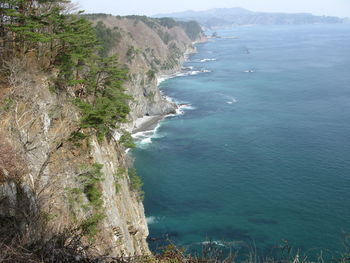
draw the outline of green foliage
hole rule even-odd
[[[120,143],[126,148],[135,148],[136,146],[134,142],[133,138],[129,132],[126,132],[120,137],[119,142]]]
[[[138,50],[134,48],[136,47],[132,46],[129,46],[129,47],[126,54],[127,58],[129,63],[131,63],[134,58],[135,60],[136,55],[138,54]]]
[[[126,168],[122,167],[118,167],[117,173],[115,175],[114,173],[115,186],[115,190],[117,194],[120,191],[121,187],[120,183],[117,182],[122,179],[126,173],[127,172]]]
[[[92,14],[86,14],[82,15],[87,19],[91,19],[92,20],[97,19],[106,18],[112,15],[108,14],[100,13],[94,13]]]
[[[143,183],[141,179],[137,174],[137,172],[135,168],[131,168],[128,170],[128,174],[130,179],[130,184],[131,190],[132,190],[137,193],[139,200],[142,201],[143,199],[144,193],[142,190]]]
[[[54,63],[60,70],[55,84],[60,88],[65,88],[67,85],[72,86],[83,82],[84,81],[82,77],[84,69],[91,61],[98,44],[95,32],[90,22],[83,18],[78,16],[62,16],[66,18],[59,22],[59,27],[64,29],[57,32],[57,36],[60,42],[61,47],[55,59]]]
[[[79,131],[74,131],[70,136],[68,140],[74,144],[74,145],[78,147],[82,145],[81,144],[80,141],[84,140],[89,137],[89,136]]]
[[[159,29],[157,32],[159,36],[166,45],[168,45],[168,44],[172,39],[171,35],[167,32],[162,31],[164,30]]]
[[[121,187],[121,185],[117,182],[115,182],[114,186],[115,184],[115,192],[118,193],[120,191]]]
[[[6,97],[3,101],[1,106],[0,104],[0,112],[3,111],[8,112],[14,104],[15,102],[12,98],[8,97],[7,99]]]
[[[83,201],[82,196],[83,192],[84,191],[79,188],[67,188],[66,191],[67,191],[68,199],[69,204],[72,206],[75,204],[73,203],[82,203]]]
[[[122,85],[127,78],[127,71],[119,67],[116,57],[103,58],[99,58],[94,65],[91,66],[89,75],[86,80],[87,92],[92,95],[92,100],[90,101],[79,99],[75,100],[76,105],[82,110],[81,127],[84,128],[94,128],[99,139],[102,139],[108,133],[110,129],[116,128],[116,122],[126,122],[128,113],[131,112],[127,102],[133,98],[125,94]]]
[[[111,29],[106,27],[104,23],[100,20],[95,27],[97,39],[99,40],[100,46],[98,53],[101,57],[107,57],[112,47],[116,45],[120,40],[122,36],[121,33],[116,30],[116,28]]]
[[[87,236],[90,242],[93,242],[95,234],[97,234],[99,222],[103,220],[105,217],[103,210],[103,206],[102,193],[100,187],[100,183],[103,179],[103,175],[102,171],[103,165],[101,164],[95,163],[90,166],[86,167],[82,167],[86,170],[80,175],[83,185],[83,193],[85,194],[91,205],[95,210],[95,212],[81,224],[81,228],[83,232],[83,234]]]
[[[75,101],[78,106],[82,111],[81,128],[94,128],[99,139],[103,138],[111,128],[115,128],[117,122],[126,122],[126,118],[130,110],[128,104],[131,97],[124,94],[123,83],[127,78],[127,71],[119,67],[116,56],[107,57],[111,47],[122,37],[116,29],[109,29],[100,21],[94,29],[91,22],[81,15],[67,14],[65,8],[66,0],[34,0],[30,1],[24,0],[7,0],[0,4],[0,37],[4,38],[3,42],[8,57],[19,54],[24,55],[29,51],[33,52],[47,69],[59,69],[54,80],[54,85],[49,89],[55,92],[59,92],[70,87],[77,91],[77,96],[83,95],[84,99],[80,98]],[[82,134],[72,134],[71,140],[76,141],[82,138]],[[94,15],[97,17],[102,15]]]
[[[83,191],[92,206],[97,209],[101,209],[103,206],[102,194],[100,188],[100,183],[103,179],[103,174],[101,170],[102,170],[103,165],[101,164],[96,163],[89,167],[86,167],[84,172],[80,175],[81,180],[83,184]]]
[[[184,29],[189,38],[193,41],[197,39],[199,35],[202,31],[201,27],[198,22],[194,21],[177,21],[171,18],[151,18],[144,16],[137,16],[133,15],[135,16],[127,16],[127,18],[134,19],[135,21],[136,22],[141,21],[151,28],[152,29],[159,29],[159,25],[166,27],[169,29],[178,26]],[[171,40],[168,36],[161,36],[161,37],[166,44]]]
[[[84,199],[84,194],[82,189],[78,188],[67,188],[65,189],[67,197],[70,210],[72,218],[75,222],[77,219],[76,210],[76,206],[85,206],[83,205]]]
[[[84,236],[85,235],[90,239],[88,240],[92,242],[95,235],[97,234],[99,222],[105,218],[104,210],[103,206],[102,193],[100,188],[100,184],[103,179],[102,164],[95,163],[91,165],[82,165],[81,168],[83,171],[79,176],[79,180],[82,184],[81,188],[66,188],[67,192],[68,202],[71,208],[73,215],[76,221],[75,208],[73,207],[77,204],[81,206],[85,210],[91,212],[91,216],[84,221],[80,226]],[[84,204],[84,194],[90,203]]]
[[[157,27],[157,20],[146,16],[130,15],[131,16],[127,16],[125,17],[131,19],[135,20],[136,23],[140,21],[147,25],[149,27],[153,29],[153,28]]]
[[[149,79],[152,80],[156,77],[156,72],[157,71],[150,69],[146,74]]]
[[[187,22],[179,22],[179,24],[185,31],[189,38],[193,41],[195,41],[198,37],[199,35],[202,31],[201,27],[198,22],[194,21],[189,21]]]
[[[156,71],[152,69],[151,68],[148,72],[147,70],[146,76],[147,74],[147,77],[151,80],[155,78],[156,76]]]
[[[115,175],[119,178],[121,178],[126,174],[127,170],[126,168],[122,167],[118,167],[117,174]]]
[[[85,234],[88,238],[90,242],[93,242],[94,238],[98,232],[98,224],[106,217],[105,214],[101,213],[95,213],[85,220],[80,226],[84,236]]]
[[[59,3],[64,1],[52,1],[53,3],[52,7],[43,9],[39,14],[35,14],[39,5],[47,7],[45,1],[8,0],[4,0],[1,6],[0,19],[1,37],[4,37],[4,41],[13,46],[18,51],[25,53],[32,48],[37,47],[37,43],[47,43],[53,40],[54,36],[53,32],[44,32],[50,22],[50,18],[56,13],[61,11],[62,8],[59,7]],[[30,2],[37,2],[35,4]]]
[[[162,18],[159,18],[158,20],[161,25],[166,27],[169,28],[169,29],[179,25],[177,21],[172,18],[166,17]]]

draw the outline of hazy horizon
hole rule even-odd
[[[193,11],[202,11],[214,8],[228,8],[239,7],[258,12],[269,12],[273,13],[277,12],[282,13],[311,13],[315,15],[321,15],[343,17],[350,17],[350,0],[310,0],[306,1],[298,0],[286,0],[282,1],[274,0],[266,0],[263,2],[259,0],[226,0],[206,1],[194,0],[190,2],[186,0],[179,0],[172,2],[161,2],[153,0],[147,1],[147,2],[139,0],[130,0],[126,3],[121,3],[115,4],[115,2],[110,0],[101,0],[97,2],[92,0],[79,0],[78,3],[81,9],[85,10],[86,13],[104,13],[116,15],[144,15],[151,16],[156,14],[180,12],[192,10]]]

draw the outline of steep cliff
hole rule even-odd
[[[111,54],[116,53],[122,63],[127,65],[130,71],[130,80],[126,85],[128,93],[133,96],[134,101],[131,105],[130,123],[129,128],[136,128],[135,120],[144,116],[163,115],[174,113],[176,106],[162,97],[157,86],[157,78],[164,75],[170,75],[180,71],[187,54],[195,52],[194,42],[201,42],[207,40],[197,23],[189,22],[185,23],[166,18],[156,19],[140,16],[119,17],[108,15],[86,15],[95,25],[102,22],[107,27],[120,35],[115,45],[109,50]]]
[[[186,53],[195,51],[192,42],[205,39],[202,33],[190,34],[187,28],[172,21],[153,19],[142,17],[116,17],[104,15],[88,15],[93,24],[114,32],[116,37],[106,52],[110,54],[118,54],[120,62],[128,68],[130,78],[124,85],[126,92],[134,98],[130,103],[129,122],[121,126],[102,139],[93,134],[83,140],[80,126],[81,112],[73,101],[77,96],[76,87],[70,86],[63,92],[53,88],[57,70],[43,71],[34,53],[28,52],[19,59],[14,57],[3,62],[3,68],[6,73],[2,75],[0,85],[0,238],[6,242],[20,233],[33,242],[37,240],[47,240],[64,231],[78,229],[83,236],[83,243],[93,244],[94,253],[112,256],[128,256],[149,254],[146,239],[148,231],[142,203],[142,193],[130,167],[130,162],[125,152],[125,144],[119,139],[123,129],[136,129],[136,120],[144,116],[162,116],[174,111],[177,106],[162,97],[157,87],[157,76],[174,73],[180,69]]]

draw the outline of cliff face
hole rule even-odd
[[[114,30],[120,33],[120,38],[110,52],[118,54],[121,63],[127,65],[130,71],[130,80],[126,85],[128,93],[133,96],[134,101],[131,105],[130,123],[129,128],[135,128],[135,120],[144,116],[173,114],[177,106],[162,97],[157,86],[157,77],[173,74],[181,70],[181,66],[185,59],[186,55],[195,51],[194,42],[199,42],[207,40],[202,32],[194,32],[192,36],[181,24],[171,24],[167,21],[135,16],[125,17],[117,17],[105,15],[99,16],[91,16],[90,19],[95,25],[100,21],[109,28]]]
[[[11,229],[27,232],[30,239],[47,238],[66,229],[81,226],[86,242],[94,243],[97,254],[107,254],[111,256],[125,256],[145,254],[149,253],[146,239],[148,232],[140,192],[133,189],[131,179],[128,174],[128,159],[118,137],[111,136],[101,141],[94,136],[82,143],[74,139],[74,134],[79,128],[80,112],[72,102],[75,95],[72,89],[62,94],[51,89],[53,76],[41,71],[36,65],[36,61],[29,56],[24,60],[13,60],[7,64],[9,75],[7,80],[1,80],[0,98],[2,102],[0,112],[0,235]],[[96,25],[100,20],[109,28],[120,33],[120,38],[112,46],[110,53],[117,53],[121,62],[129,68],[130,80],[125,84],[126,92],[135,98],[131,103],[130,123],[124,126],[132,130],[135,126],[135,120],[146,115],[163,115],[174,111],[176,106],[163,98],[157,87],[157,76],[174,73],[180,69],[186,53],[194,50],[192,40],[181,26],[167,27],[154,20],[135,18],[118,18],[110,16],[89,17]],[[197,40],[203,39],[202,34],[198,34]],[[9,93],[14,100],[6,99]]]

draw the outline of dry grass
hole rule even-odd
[[[9,142],[4,135],[0,130],[0,184],[5,182],[8,181],[13,181],[18,182],[25,173],[25,169],[23,165],[23,162],[16,151],[15,152],[14,148]]]
[[[321,252],[318,258],[312,261],[299,254],[299,252],[286,254],[285,257],[277,259],[271,258],[261,258],[256,254],[255,250],[251,250],[244,258],[238,256],[238,254],[232,251],[224,258],[221,250],[216,247],[214,243],[209,243],[203,247],[202,255],[198,256],[185,255],[184,250],[172,244],[165,247],[162,253],[155,255],[116,258],[97,254],[93,247],[89,246],[84,246],[81,240],[81,232],[77,229],[75,230],[67,230],[53,237],[49,240],[41,240],[29,245],[28,239],[15,237],[11,242],[6,244],[0,242],[0,263],[7,262],[14,262],[23,263],[27,262],[36,263],[63,262],[62,263],[74,262],[95,263],[326,263],[330,262],[339,263],[350,263],[350,256],[345,254],[337,259],[327,260],[323,258]]]

